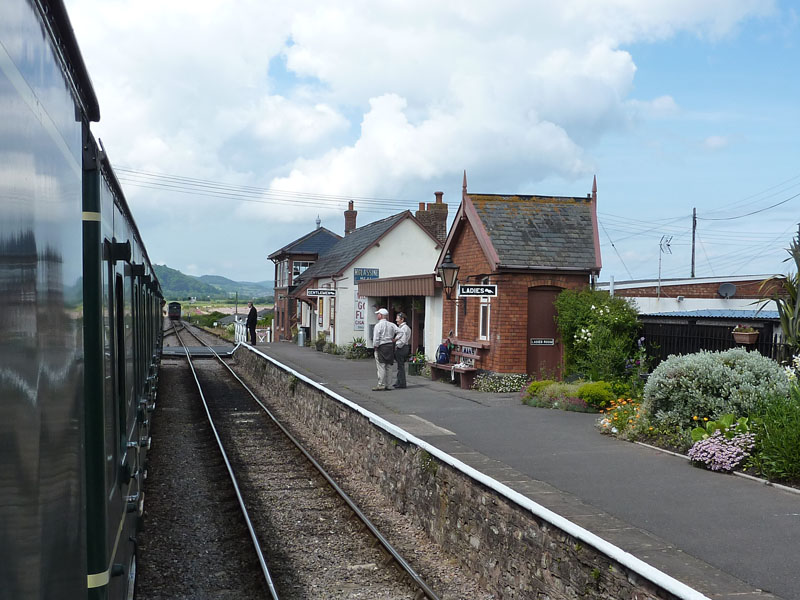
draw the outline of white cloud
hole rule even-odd
[[[726,147],[731,144],[731,140],[728,136],[724,136],[714,135],[715,136],[710,136],[703,140],[703,147],[710,150],[718,150]]]
[[[103,119],[97,127],[116,165],[257,187],[345,195],[412,195],[425,200],[435,182],[459,179],[463,168],[490,181],[501,178],[508,189],[547,177],[590,178],[594,168],[592,142],[630,126],[631,114],[646,119],[677,114],[678,107],[669,90],[655,99],[631,98],[636,70],[635,58],[624,48],[632,44],[666,39],[680,31],[715,39],[730,34],[742,20],[775,10],[771,0],[602,0],[456,2],[347,0],[328,4],[307,0],[288,2],[248,0],[233,4],[222,0],[67,0],[66,4],[99,97]],[[324,218],[339,219],[341,206],[282,209],[279,205],[251,204],[129,188],[137,205],[175,214],[189,210],[226,210],[226,218],[244,220],[250,228],[268,213],[270,222],[311,224],[318,211]],[[275,247],[282,241],[289,230],[284,227],[276,234]]]

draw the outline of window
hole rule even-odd
[[[312,261],[294,261],[292,268],[292,279],[293,281],[315,263]]]
[[[288,260],[283,260],[277,264],[277,268],[276,287],[287,287],[289,283],[288,274]]]
[[[479,339],[484,340],[489,340],[490,308],[490,297],[481,297],[479,327]]]

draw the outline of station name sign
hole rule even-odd
[[[458,295],[461,296],[497,296],[497,284],[481,285],[468,285],[460,284]]]
[[[308,297],[336,297],[336,290],[332,289],[308,289],[306,293]]]

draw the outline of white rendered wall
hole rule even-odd
[[[366,307],[364,330],[354,329],[355,313],[355,298],[356,286],[353,275],[355,268],[378,269],[380,278],[428,274],[433,272],[440,250],[439,244],[433,239],[413,220],[405,219],[383,238],[348,267],[343,276],[335,281],[328,279],[319,279],[319,287],[324,287],[324,283],[330,283],[332,289],[336,289],[336,314],[333,334],[335,343],[340,345],[347,344],[357,337],[364,337],[370,347],[369,325],[376,322],[371,300]],[[327,317],[324,312],[324,317],[327,323]]]

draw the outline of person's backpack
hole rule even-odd
[[[446,364],[449,362],[450,354],[449,348],[446,344],[442,343],[438,347],[436,354],[436,362],[440,364]]]

